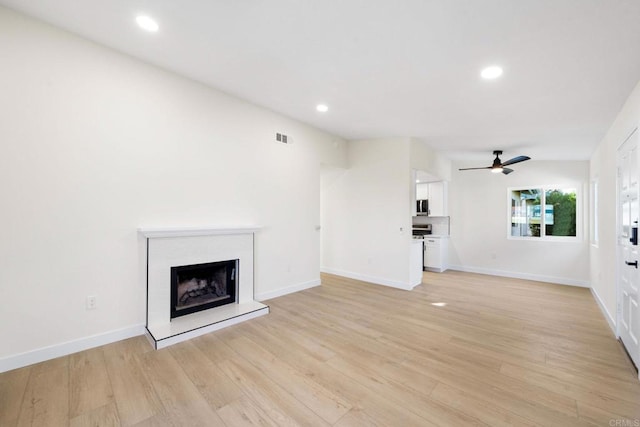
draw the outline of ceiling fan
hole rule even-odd
[[[468,170],[491,169],[491,172],[496,173],[502,173],[506,175],[510,174],[514,170],[504,166],[514,165],[513,164],[525,161],[530,160],[530,157],[526,156],[518,156],[504,162],[504,163],[500,161],[499,155],[502,155],[502,151],[496,150],[492,152],[496,156],[491,166],[484,167],[466,168],[458,169],[461,171]]]

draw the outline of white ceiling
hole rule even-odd
[[[397,136],[414,136],[454,159],[491,161],[493,149],[504,149],[504,159],[522,154],[537,159],[588,159],[640,77],[640,0],[179,0],[0,0],[3,4],[113,48],[349,139]],[[159,33],[145,33],[137,27],[133,18],[142,12],[155,18],[161,24]],[[505,74],[497,81],[480,80],[479,69],[492,64],[502,64]],[[315,104],[328,103],[329,113],[316,113]]]

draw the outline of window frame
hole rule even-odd
[[[574,183],[564,183],[566,184],[546,185],[525,185],[512,187],[508,187],[506,196],[507,200],[507,220],[506,228],[508,240],[521,241],[558,242],[582,242],[583,238],[583,211],[582,184]],[[571,189],[575,190],[576,198],[576,236],[549,236],[545,234],[545,227],[541,224],[541,236],[512,236],[512,205],[512,191],[533,190],[531,189],[540,190],[543,197],[540,204],[544,206],[547,191],[558,189]],[[540,218],[544,220],[544,214]]]

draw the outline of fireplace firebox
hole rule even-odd
[[[237,302],[237,294],[239,263],[239,259],[217,262],[171,267],[171,319],[211,308]]]

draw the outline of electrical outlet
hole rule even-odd
[[[96,296],[87,296],[86,301],[86,309],[89,310],[93,310],[97,308],[97,300]]]

